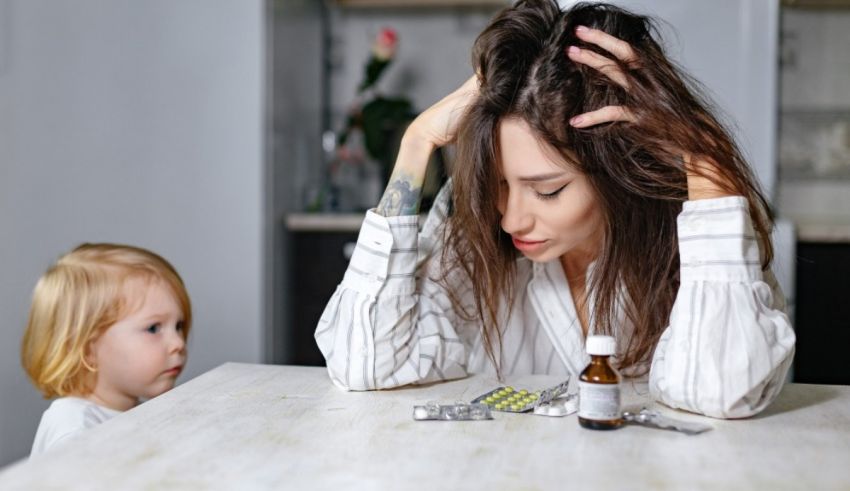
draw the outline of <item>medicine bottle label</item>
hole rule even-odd
[[[579,381],[579,407],[578,416],[582,418],[593,420],[611,420],[620,418],[620,389],[619,384],[604,384],[584,382]]]

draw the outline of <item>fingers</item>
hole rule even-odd
[[[576,36],[583,41],[598,46],[613,55],[618,60],[625,63],[632,63],[636,61],[636,56],[631,46],[626,42],[603,31],[579,25],[576,29]],[[617,63],[607,57],[586,49],[581,49],[576,46],[570,46],[567,51],[568,57],[575,62],[584,64],[597,70],[628,91],[629,86],[627,78]],[[629,109],[623,106],[607,106],[602,108],[573,117],[569,122],[574,128],[585,128],[605,123],[618,122],[636,122],[636,119]]]
[[[636,61],[636,55],[629,44],[603,31],[579,25],[576,29],[576,36],[586,42],[597,45],[613,55],[619,60],[626,63],[630,63]],[[573,61],[587,65],[599,71],[623,88],[628,90],[628,80],[617,64],[610,59],[587,49],[581,49],[575,46],[570,46],[567,51],[568,57]]]
[[[574,127],[579,128],[584,128],[610,122],[636,122],[634,115],[628,109],[623,106],[606,106],[597,110],[585,113],[572,118],[569,123]]]
[[[455,99],[454,104],[456,110],[460,110],[461,112],[476,99],[480,91],[480,81],[477,75],[474,75],[466,80],[463,85],[448,97]]]
[[[628,89],[628,82],[626,76],[620,69],[618,65],[611,60],[590,50],[584,50],[574,46],[570,46],[567,51],[568,57],[573,61],[587,65],[599,71],[616,83],[625,89]]]
[[[586,42],[599,46],[612,54],[622,62],[629,63],[636,61],[636,57],[631,47],[628,43],[605,32],[597,29],[593,29],[583,26],[576,27],[576,34],[578,38]]]
[[[431,109],[444,106],[451,106],[466,105],[475,99],[480,89],[480,82],[477,75],[474,75],[468,79],[459,87],[452,92],[445,96],[437,103],[433,105]]]
[[[477,74],[475,74],[468,79],[461,85],[460,90],[467,91],[477,91],[480,86],[480,82],[479,78]]]
[[[456,134],[458,122],[469,106],[478,97],[480,84],[477,75],[473,75],[453,92],[447,95],[424,111],[413,121],[408,129],[411,135],[415,135],[435,147],[440,147],[454,140]]]

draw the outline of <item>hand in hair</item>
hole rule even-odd
[[[459,121],[463,117],[467,107],[473,103],[479,92],[479,81],[476,74],[467,80],[463,85],[419,115],[410,125],[403,136],[394,169],[384,193],[376,208],[376,212],[384,216],[396,216],[413,215],[418,213],[422,187],[430,155],[434,149],[445,145],[455,140]]]
[[[435,148],[443,146],[451,142],[455,139],[459,121],[467,108],[475,99],[479,91],[479,81],[477,75],[473,75],[460,87],[430,107],[422,113],[411,123],[406,136],[414,136]]]
[[[680,151],[687,175],[689,200],[727,196],[731,193],[723,189],[733,187],[726,180],[715,164],[708,160],[700,158],[694,158],[688,152]],[[584,64],[597,70],[627,91],[630,87],[628,79],[618,63],[595,52],[575,46],[570,46],[567,50],[567,56],[575,62]],[[588,43],[596,45],[610,53],[622,63],[629,64],[636,62],[637,58],[631,46],[626,42],[601,30],[579,26],[575,31],[578,38]],[[577,128],[584,128],[610,122],[636,122],[635,116],[626,106],[612,105],[581,114],[570,119],[570,124]]]
[[[573,61],[587,65],[599,71],[626,90],[630,89],[628,79],[616,62],[590,50],[582,49],[576,46],[570,46],[567,51],[567,56]],[[632,48],[629,44],[603,31],[580,26],[576,30],[577,37],[586,42],[597,45],[613,55],[622,62],[629,63],[636,61],[636,57]],[[635,122],[635,118],[625,106],[608,106],[573,117],[570,121],[571,125],[578,128],[584,128],[604,123],[622,121]]]

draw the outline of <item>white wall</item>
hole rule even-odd
[[[26,320],[30,293],[39,275],[60,255],[82,241],[109,241],[135,244],[155,250],[173,262],[186,281],[196,314],[184,381],[227,361],[260,362],[262,357],[264,276],[269,220],[264,192],[264,1],[212,2],[201,0],[78,0],[70,3],[41,0],[0,0],[0,320],[0,466],[27,454],[42,410],[48,406],[26,379],[19,363],[19,344]]]

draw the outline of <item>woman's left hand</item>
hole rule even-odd
[[[720,197],[730,195],[716,183],[724,181],[714,164],[706,160],[697,158],[685,152],[681,152],[687,176],[689,200]],[[590,50],[582,49],[576,46],[570,46],[567,50],[567,56],[575,62],[589,66],[599,71],[627,91],[629,90],[629,81],[616,62]],[[637,58],[631,46],[626,42],[600,30],[579,26],[576,30],[576,36],[583,41],[596,45],[610,53],[620,61],[627,64],[636,62]],[[611,122],[636,122],[634,115],[626,106],[612,105],[578,115],[570,119],[571,127],[584,128]]]
[[[590,50],[582,49],[576,46],[570,46],[567,50],[567,56],[574,61],[592,67],[602,73],[625,90],[629,89],[628,80],[616,62]],[[576,30],[577,37],[586,42],[599,46],[624,63],[632,63],[636,61],[636,57],[632,48],[628,43],[600,30],[579,26]],[[636,122],[633,114],[624,106],[608,106],[573,117],[570,121],[571,125],[578,128],[584,128],[604,123],[621,121],[630,122]]]

